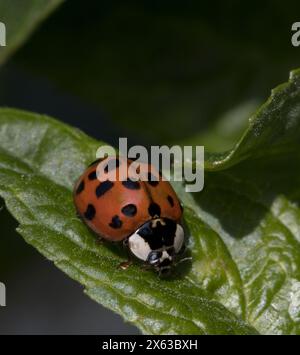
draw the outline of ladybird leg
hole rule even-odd
[[[130,260],[126,260],[128,261],[121,262],[118,267],[122,269],[122,270],[126,270],[132,265],[132,261]]]
[[[129,254],[128,245],[128,239],[127,237],[124,241],[123,239],[123,247],[127,254],[127,259],[129,260],[120,263],[119,266],[122,270],[127,270],[133,262],[132,263],[130,252]]]
[[[123,246],[124,248],[128,248],[128,243],[129,245],[128,238],[127,238],[123,240]]]
[[[123,240],[122,245],[123,243],[123,248],[127,255],[128,260],[131,260],[131,255],[129,251],[129,243],[128,238],[127,238]]]
[[[103,245],[105,240],[103,240],[105,239],[99,236],[97,236],[96,243],[96,244],[101,245]]]
[[[81,214],[77,211],[76,212],[76,217],[82,221],[84,222]]]
[[[154,267],[149,264],[145,262],[145,264],[144,262],[141,266],[141,269],[144,271],[148,271],[154,269],[152,268]]]

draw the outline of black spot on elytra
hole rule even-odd
[[[137,209],[136,205],[132,204],[127,204],[129,205],[124,206],[121,211],[122,211],[122,213],[128,217],[132,217],[136,215],[137,211]]]
[[[84,180],[82,180],[78,186],[76,190],[76,194],[79,194],[84,190],[85,186]]]
[[[167,199],[171,207],[174,207],[174,198],[173,200],[172,196],[168,195]]]
[[[107,164],[104,169],[104,172],[107,173],[110,171],[111,171],[119,167],[120,166],[120,162],[119,159],[114,159],[110,160]]]
[[[96,211],[95,207],[91,204],[90,203],[87,207],[86,212],[85,210],[84,216],[87,220],[91,220],[95,217]]]
[[[92,171],[88,176],[89,180],[93,180],[97,179],[97,174],[96,170],[94,171]]]
[[[132,190],[136,190],[140,189],[140,183],[137,181],[135,181],[128,179],[124,181],[122,181],[123,186],[127,188]]]
[[[151,175],[151,171],[150,173],[149,171],[147,181],[150,186],[156,187],[159,183],[158,179],[152,174]]]
[[[160,216],[161,212],[161,209],[159,205],[153,202],[149,205],[148,211],[151,217],[158,216]]]
[[[101,197],[102,196],[113,187],[114,183],[108,180],[107,180],[105,181],[100,183],[96,189],[96,194],[97,198]]]
[[[115,229],[121,228],[123,222],[120,219],[118,215],[115,215],[112,219],[111,223],[109,223],[109,226]]]

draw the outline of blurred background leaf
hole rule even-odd
[[[208,152],[206,155],[205,164],[206,170],[223,170],[248,158],[255,159],[255,158],[264,157],[281,154],[298,151],[300,142],[299,138],[300,130],[300,69],[291,71],[288,81],[279,85],[271,91],[271,94],[267,101],[262,105],[249,117],[247,126],[234,146],[229,150],[224,152],[214,153]],[[219,133],[222,128],[222,134],[212,131],[208,136],[211,140],[211,145],[216,143],[225,142],[224,135],[226,138],[226,129],[230,124],[230,129],[228,129],[227,138],[233,138],[244,125],[238,124],[233,114],[230,118],[227,116],[220,122]],[[196,141],[194,140],[192,145],[201,144],[201,140]],[[211,139],[216,135],[216,139]]]
[[[0,228],[1,232],[0,245],[0,280],[4,280],[4,275],[18,271],[20,264],[25,263],[30,259],[34,251],[26,246],[23,241],[21,241],[16,230],[18,224],[7,210],[5,207],[5,202],[0,198]]]
[[[14,51],[26,41],[36,27],[64,0],[28,0],[24,1],[12,0],[7,1],[1,0],[0,3],[0,21],[4,23],[6,27],[6,37],[7,47],[0,47],[0,64],[2,64]]]
[[[122,130],[125,136],[136,135],[139,141],[151,143],[166,143],[189,137],[210,127],[225,113],[238,110],[245,102],[262,102],[269,94],[270,88],[285,80],[288,71],[298,66],[299,56],[297,49],[290,46],[291,28],[296,10],[300,8],[299,2],[291,1],[288,7],[278,1],[268,2],[252,1],[246,12],[244,5],[238,1],[218,2],[213,6],[208,2],[187,1],[183,6],[182,1],[126,1],[115,0],[108,2],[90,1],[83,6],[80,1],[67,2],[60,9],[38,32],[15,60],[18,65],[48,79],[92,104],[98,105]],[[43,60],[39,59],[43,52]]]

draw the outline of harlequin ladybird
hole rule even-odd
[[[177,255],[184,249],[184,230],[181,224],[182,208],[179,199],[168,181],[162,179],[162,175],[151,165],[139,163],[139,175],[142,179],[136,180],[131,177],[129,167],[132,161],[120,156],[118,157],[109,157],[97,161],[90,165],[75,185],[74,194],[74,200],[77,211],[87,225],[99,236],[110,241],[122,241],[134,256],[152,267],[160,273],[168,273],[173,265]],[[122,179],[124,172],[127,174],[127,179]],[[98,176],[100,170],[105,176]]]

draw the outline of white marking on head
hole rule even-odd
[[[146,261],[148,257],[150,252],[152,251],[148,243],[141,236],[136,233],[133,233],[128,239],[128,244],[129,248],[134,255],[138,258],[144,261]]]
[[[160,265],[164,260],[165,260],[167,259],[171,261],[173,260],[173,257],[169,255],[167,251],[165,250],[163,250],[162,255],[159,260]]]

